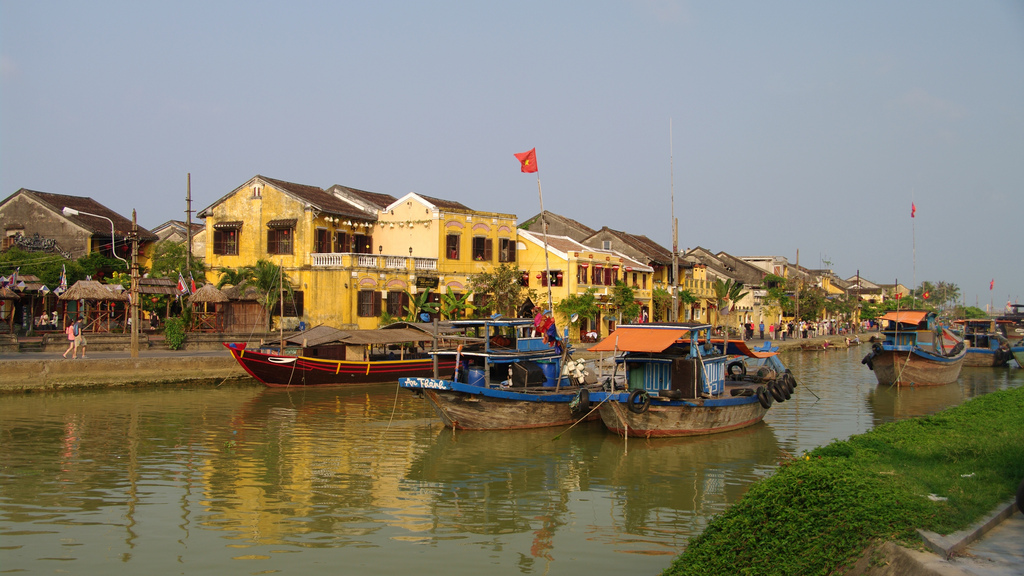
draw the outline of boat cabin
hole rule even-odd
[[[677,399],[719,395],[724,391],[725,369],[728,357],[709,340],[711,324],[690,323],[656,323],[618,326],[615,331],[595,346],[591,347],[590,351],[623,353],[616,357],[616,363],[621,364],[625,373],[629,390],[643,389],[650,395]]]
[[[888,312],[879,319],[881,330],[888,344],[908,347],[917,346],[921,347],[928,346],[934,346],[937,327],[937,318],[934,312],[923,310],[902,310]]]
[[[964,339],[968,348],[976,348],[994,350],[998,349],[1005,339],[998,331],[996,320],[983,318],[979,319],[968,319],[958,320],[954,323],[961,325],[964,330]]]

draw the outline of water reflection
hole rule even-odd
[[[762,425],[712,437],[627,441],[606,433],[598,422],[576,428],[509,432],[457,432],[442,428],[427,403],[390,385],[318,390],[286,390],[251,387],[133,389],[0,397],[0,556],[4,570],[38,572],[64,568],[74,572],[99,571],[115,561],[141,571],[172,558],[189,574],[291,571],[299,561],[307,573],[337,573],[340,564],[365,573],[444,571],[449,574],[572,574],[618,571],[657,573],[708,520],[741,497],[752,482],[772,472],[780,459],[892,420],[932,413],[980,394],[1024,383],[1022,369],[970,369],[956,386],[909,389],[879,388],[854,349],[786,356],[801,385],[791,401],[775,405]]]

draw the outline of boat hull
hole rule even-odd
[[[404,377],[429,377],[434,374],[433,359],[428,358],[388,361],[346,361],[319,359],[299,356],[282,356],[247,350],[241,346],[233,344],[225,344],[234,358],[250,376],[270,387],[319,386],[329,386],[394,382]],[[454,372],[455,359],[438,358],[438,375],[449,376]]]
[[[918,386],[930,386],[950,384],[957,381],[966,357],[966,349],[954,357],[942,357],[924,353],[917,349],[907,350],[885,348],[880,350],[874,350],[864,361],[873,370],[879,385]]]
[[[421,392],[447,427],[463,430],[514,430],[569,425],[581,420],[596,420],[598,415],[585,406],[575,411],[573,401],[580,393],[577,387],[519,389],[515,390],[482,387],[440,379],[421,378],[417,379],[401,379],[401,387]]]
[[[619,435],[644,438],[694,436],[708,435],[747,427],[762,421],[767,411],[755,396],[730,398],[732,399],[661,403],[654,401],[643,414],[634,413],[627,408],[625,394],[618,394],[619,398],[612,397],[600,405],[600,416],[607,429]]]
[[[1009,360],[1012,356],[1009,350],[974,348],[969,348],[964,362],[964,366],[969,367],[1002,367],[1007,365]]]

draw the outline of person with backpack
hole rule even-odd
[[[86,358],[86,339],[84,335],[84,330],[81,325],[81,319],[79,318],[73,325],[75,337],[74,346],[73,358],[77,357],[78,350],[81,349],[82,359]]]

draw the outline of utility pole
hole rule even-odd
[[[191,203],[190,176],[190,172],[187,175],[187,191],[186,202],[187,206],[186,211],[186,224],[187,242],[186,265],[186,270],[191,273],[191,260],[193,247],[192,242],[191,216],[192,212]]]
[[[131,335],[130,342],[130,357],[134,359],[139,357],[139,299],[138,246],[138,230],[136,210],[133,208],[132,217],[131,242],[131,249],[132,257],[130,275],[130,288],[129,292],[130,302]]]

